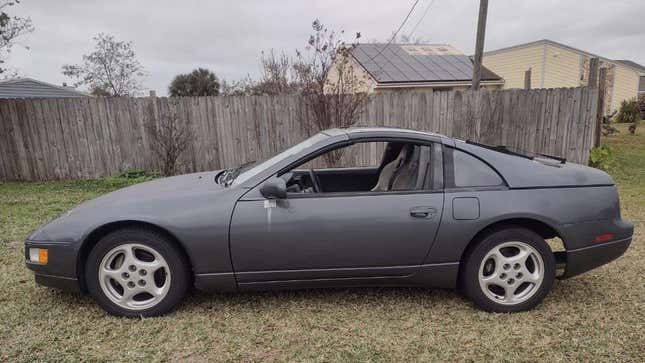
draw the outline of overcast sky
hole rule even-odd
[[[334,29],[344,29],[348,35],[361,31],[364,40],[386,40],[399,25],[415,1],[339,0],[306,1],[302,0],[173,1],[159,0],[136,1],[62,0],[22,0],[21,4],[8,9],[13,14],[32,17],[36,31],[21,40],[31,49],[15,47],[7,63],[21,75],[57,84],[67,81],[60,71],[63,64],[81,62],[81,56],[93,48],[91,38],[99,32],[109,33],[121,40],[133,41],[136,53],[148,73],[143,86],[165,96],[170,81],[177,73],[186,73],[197,67],[210,68],[221,78],[234,80],[249,74],[253,76],[259,74],[258,57],[262,50],[279,49],[290,51],[303,47],[310,31],[311,20],[317,18]],[[645,27],[642,16],[645,12],[645,0],[606,1],[594,0],[490,0],[485,48],[489,50],[546,38],[612,59],[629,59],[645,65]],[[449,43],[467,54],[473,54],[479,0],[434,0],[432,6],[413,36],[435,43]],[[433,0],[421,0],[401,33],[409,33]]]

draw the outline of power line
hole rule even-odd
[[[412,30],[409,34],[408,36],[411,38],[412,38],[412,36],[418,27],[422,22],[428,13],[433,4],[434,4],[435,0],[431,0],[422,16],[419,20],[415,25]]]
[[[392,37],[386,44],[375,56],[371,57],[370,56],[370,61],[372,61],[377,57],[394,41],[396,37],[407,21],[418,3],[419,3],[420,0],[416,0],[405,18],[401,24],[395,32]]]

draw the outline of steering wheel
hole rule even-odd
[[[321,192],[322,192],[322,188],[320,186],[317,176],[316,176],[313,168],[312,168],[310,169],[309,170],[309,175],[313,185],[314,191],[318,193]]]

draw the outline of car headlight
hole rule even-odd
[[[44,248],[36,248],[30,247],[29,250],[29,262],[43,265],[47,264],[48,260],[48,249]]]

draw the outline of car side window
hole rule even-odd
[[[454,184],[452,187],[462,188],[460,187],[480,187],[499,186],[504,184],[503,180],[495,170],[479,159],[465,152],[455,149],[451,149],[452,153],[453,167],[453,178]]]
[[[282,174],[287,186],[287,194],[348,193],[379,193],[430,190],[436,190],[436,183],[441,181],[435,178],[432,146],[396,140],[390,140],[360,142],[319,155],[315,158],[297,166]]]

